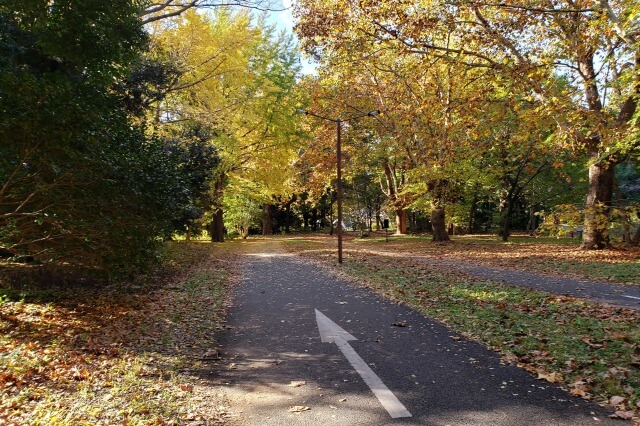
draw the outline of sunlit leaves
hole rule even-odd
[[[209,14],[204,14],[188,11],[170,23],[164,21],[157,26],[153,41],[158,49],[169,52],[184,72],[163,101],[158,103],[161,119],[154,124],[159,131],[170,133],[187,121],[196,122],[211,129],[213,136],[210,142],[216,146],[222,160],[218,173],[234,185],[236,196],[243,187],[256,202],[269,200],[272,195],[286,190],[288,169],[291,165],[298,137],[297,118],[293,114],[296,96],[294,89],[299,65],[292,40],[284,34],[280,34],[247,11],[228,8],[219,8]],[[236,205],[230,199],[226,207]],[[241,182],[251,182],[250,189]]]

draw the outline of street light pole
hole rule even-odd
[[[297,112],[302,114],[309,115],[325,120],[335,122],[336,124],[336,132],[337,136],[336,145],[337,180],[336,187],[338,218],[338,262],[343,263],[342,248],[343,244],[342,243],[343,235],[342,222],[342,167],[341,162],[342,158],[341,149],[341,129],[342,123],[368,116],[375,116],[381,113],[377,110],[344,119],[337,118],[337,119],[322,116],[306,110],[298,109]]]
[[[343,230],[342,225],[343,221],[342,216],[342,197],[341,156],[341,128],[342,122],[339,118],[336,121],[337,140],[336,144],[337,160],[336,158],[337,166],[337,198],[338,232],[338,262],[342,264],[342,236]]]

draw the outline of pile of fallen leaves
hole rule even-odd
[[[150,275],[119,285],[70,285],[65,288],[48,288],[44,302],[30,290],[17,299],[8,288],[11,283],[0,280],[0,423],[9,425],[116,424],[218,424],[225,415],[224,401],[216,401],[216,395],[206,395],[207,405],[203,404],[204,381],[202,364],[215,347],[214,334],[221,326],[230,278],[229,273],[235,266],[212,250],[211,245],[174,243],[163,268]],[[20,275],[16,265],[2,265],[3,277]]]
[[[613,417],[637,420],[640,404],[640,311],[606,306],[577,299],[478,279],[444,270],[411,256],[398,256],[380,255],[369,248],[377,242],[351,243],[345,251],[345,260],[338,271],[386,296],[409,304],[430,317],[439,320],[453,329],[502,353],[505,362],[513,363],[532,373],[539,379],[561,384],[571,395],[596,401],[614,408]],[[335,265],[335,249],[328,239],[306,237],[285,246],[326,265]],[[442,256],[450,255],[454,250],[445,245],[431,245],[423,250],[437,252]],[[401,252],[413,243],[408,243],[399,248]],[[500,249],[488,250],[495,255]],[[422,246],[430,245],[422,240]],[[413,253],[418,247],[411,247]]]

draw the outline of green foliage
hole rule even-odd
[[[180,172],[186,180],[186,188],[188,192],[188,203],[183,206],[180,214],[173,219],[174,230],[179,234],[184,234],[187,229],[193,232],[200,233],[203,227],[202,219],[206,211],[211,209],[213,205],[212,182],[215,178],[216,170],[220,163],[220,159],[217,153],[217,149],[212,144],[212,133],[201,126],[194,125],[181,128],[181,133],[168,141],[168,147],[178,155],[180,163],[179,168]]]
[[[619,186],[621,201],[628,203],[640,203],[640,162],[628,161],[619,165],[616,169],[616,177]]]
[[[69,0],[57,0],[53,2],[42,0],[4,0],[0,5],[0,18],[3,28],[2,47],[10,49],[10,58],[16,63],[27,67],[36,72],[58,72],[78,78],[110,83],[114,75],[121,75],[125,69],[122,65],[135,58],[145,42],[146,36],[139,23],[137,15],[140,10],[137,0],[115,0],[107,2],[99,0],[87,0],[80,2]]]
[[[139,65],[140,75],[151,74],[153,84],[135,84],[134,90],[125,93],[134,106],[145,103],[154,106],[155,114],[148,114],[147,120],[157,133],[181,138],[193,128],[208,129],[207,143],[215,147],[220,160],[217,167],[218,185],[186,210],[179,222],[181,228],[190,221],[194,224],[210,219],[214,220],[216,230],[220,229],[220,206],[224,211],[228,230],[237,229],[246,235],[251,218],[258,215],[251,206],[270,202],[274,196],[288,193],[290,171],[298,138],[298,117],[293,114],[297,96],[294,90],[299,67],[296,47],[290,36],[278,34],[260,18],[253,17],[249,11],[220,7],[209,13],[187,12],[173,19],[170,24],[159,26],[152,39],[152,48],[147,61]]]
[[[142,127],[134,125],[129,114],[132,109],[114,87],[130,84],[130,93],[148,77],[149,73],[122,80],[145,45],[146,37],[137,18],[137,3],[131,0],[66,2],[4,1],[0,8],[0,141],[0,246],[16,254],[28,254],[43,262],[62,262],[96,268],[110,275],[144,266],[156,257],[160,238],[171,233],[172,223],[192,201],[191,196],[203,189],[192,163],[198,161],[196,154],[189,163],[184,157],[189,150],[177,150],[170,144],[148,136]]]
[[[236,232],[243,238],[247,238],[251,226],[259,224],[259,219],[262,213],[261,205],[260,201],[254,196],[247,195],[252,193],[250,189],[250,185],[243,187],[238,185],[237,182],[232,182],[225,194],[223,203],[223,207],[226,213],[224,219],[225,225],[229,231]]]

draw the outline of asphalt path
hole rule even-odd
[[[584,279],[574,278],[547,273],[531,272],[519,269],[492,266],[463,259],[448,259],[408,252],[395,252],[390,250],[378,249],[369,251],[375,255],[395,257],[409,257],[414,260],[421,260],[435,268],[456,271],[478,278],[490,280],[516,286],[520,286],[538,290],[587,299],[610,305],[634,309],[640,309],[640,283],[635,284],[611,284],[599,281]]]
[[[458,265],[459,270],[477,277],[505,283],[511,285],[515,285],[588,299],[615,306],[636,309],[640,309],[640,286],[633,285],[613,284],[591,280],[571,278],[548,274],[542,274],[508,268],[499,268],[490,266],[478,265],[469,262]]]
[[[554,384],[535,379],[528,373],[516,367],[502,364],[497,354],[454,333],[442,325],[404,306],[387,301],[332,274],[328,270],[291,255],[263,253],[247,256],[245,273],[241,284],[236,287],[234,306],[228,318],[229,329],[220,338],[224,363],[213,374],[232,406],[233,423],[245,425],[489,425],[495,426],[540,425],[594,425],[625,424],[608,418],[610,412],[594,404],[571,396]],[[374,378],[362,379],[372,372],[411,416],[394,418],[379,399],[369,385],[376,387]],[[329,319],[321,327],[339,327],[356,340],[339,337],[321,339],[316,310]],[[357,372],[353,364],[358,357],[365,362],[371,372]],[[345,357],[349,346],[353,353]]]

